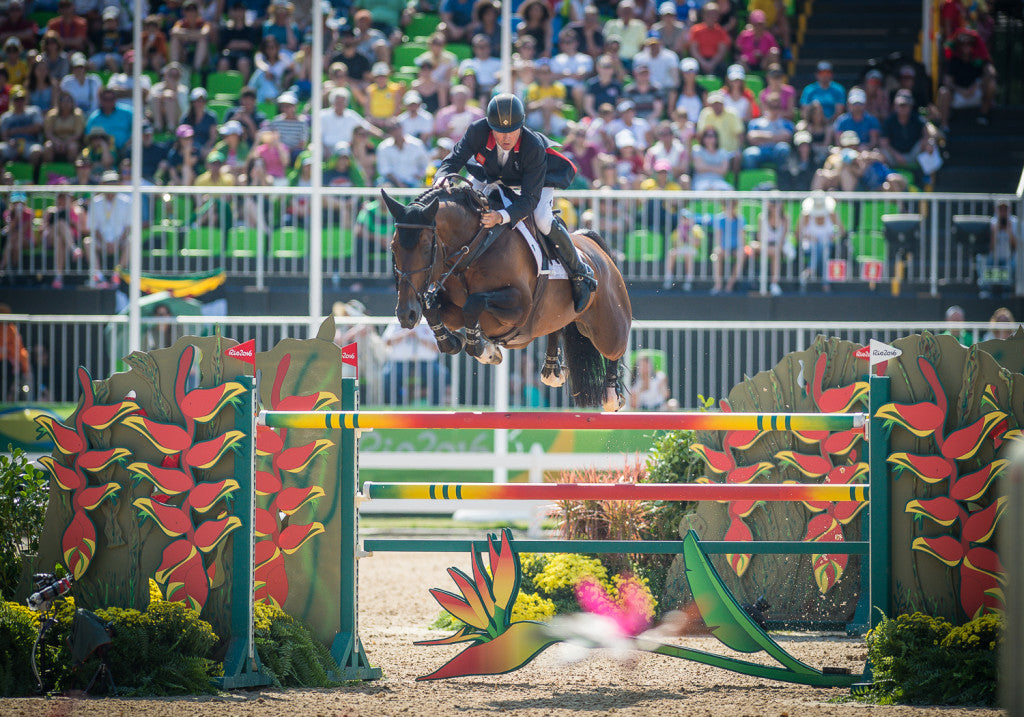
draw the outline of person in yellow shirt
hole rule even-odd
[[[402,101],[405,91],[405,87],[402,83],[389,80],[389,68],[386,62],[377,62],[372,67],[371,72],[372,80],[366,89],[367,98],[366,115],[367,120],[375,126],[382,129],[397,116],[401,113]]]
[[[716,130],[720,149],[733,154],[733,171],[739,171],[745,135],[745,126],[743,120],[724,106],[724,95],[719,89],[710,93],[707,98],[707,105],[700,112],[697,123],[696,136],[700,137],[707,128]]]
[[[23,54],[23,47],[21,41],[16,37],[9,37],[4,44],[4,52],[2,63],[8,72],[8,82],[10,86],[27,84],[31,68]]]
[[[204,195],[202,203],[197,213],[197,223],[202,226],[213,228],[229,224],[231,219],[230,197],[226,195]],[[206,171],[200,174],[194,182],[195,186],[208,187],[229,187],[235,185],[235,178],[233,173],[226,168],[224,155],[218,151],[213,151],[206,157]]]
[[[548,135],[563,136],[567,122],[562,113],[568,98],[568,93],[564,85],[554,79],[554,74],[547,59],[541,58],[535,62],[535,81],[529,84],[526,91],[527,126]]]

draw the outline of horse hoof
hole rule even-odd
[[[481,347],[480,353],[475,356],[481,364],[490,365],[496,365],[502,363],[503,357],[500,348],[490,342],[486,342]]]
[[[461,334],[455,333],[449,333],[449,335],[443,339],[438,341],[438,347],[441,352],[445,354],[454,355],[460,353],[463,349],[466,343],[465,339]]]
[[[621,409],[625,404],[625,399],[614,389],[609,388],[607,390],[605,399],[602,405],[603,410],[606,412],[615,412]]]
[[[557,388],[561,387],[564,385],[566,378],[564,371],[542,371],[541,378],[543,384],[550,387]]]

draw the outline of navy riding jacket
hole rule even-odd
[[[546,186],[561,189],[568,187],[576,173],[576,167],[569,159],[554,149],[554,143],[536,131],[523,126],[518,143],[511,150],[504,166],[499,165],[497,143],[484,117],[473,122],[437,171],[438,176],[457,173],[464,166],[474,178],[484,182],[500,182],[510,187],[522,187],[519,195],[506,210],[513,225],[532,213],[539,202],[541,190]]]

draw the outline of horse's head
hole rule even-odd
[[[396,229],[391,244],[393,267],[398,297],[396,308],[396,317],[403,328],[411,329],[419,322],[422,310],[422,297],[433,272],[438,250],[434,224],[438,205],[436,196],[424,206],[415,202],[407,207],[388,195],[385,191],[381,190],[386,207],[395,220]]]

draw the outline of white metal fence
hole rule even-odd
[[[634,321],[626,362],[626,384],[638,351],[651,356],[656,368],[665,371],[672,397],[683,408],[698,408],[698,396],[722,398],[745,377],[773,367],[787,353],[808,348],[819,334],[865,344],[872,338],[887,342],[926,329],[937,333],[956,326],[973,330],[978,338],[992,326],[985,323],[962,324],[893,322],[834,323],[828,322],[758,322]],[[83,316],[10,314],[0,324],[4,357],[13,355],[8,325],[15,328],[30,357],[30,373],[9,360],[0,384],[2,400],[77,401],[81,391],[74,372],[83,365],[95,379],[125,368],[119,359],[127,353],[128,318],[124,316]],[[384,364],[379,371],[364,372],[364,405],[430,405],[559,408],[570,407],[566,389],[552,389],[539,384],[539,368],[543,363],[544,342],[536,342],[524,351],[506,352],[506,361],[498,367],[483,366],[463,355],[439,357],[438,368]],[[239,342],[255,338],[257,350],[268,350],[283,338],[307,338],[315,335],[321,320],[302,317],[180,317],[143,319],[143,348],[161,348],[181,335],[208,335],[216,331]],[[379,330],[392,321],[388,316],[345,320],[370,325]]]
[[[735,192],[727,193],[604,191],[566,191],[559,203],[568,225],[598,228],[619,258],[626,280],[663,282],[670,256],[675,256],[673,277],[679,287],[710,288],[718,268],[727,275],[742,257],[742,283],[767,294],[774,272],[771,251],[763,251],[761,220],[771,202],[780,202],[785,210],[787,250],[778,252],[780,282],[789,285],[824,280],[827,264],[814,261],[813,249],[798,231],[801,202],[808,194],[797,192]],[[301,187],[261,188],[142,187],[140,191],[144,227],[138,240],[144,272],[172,275],[224,269],[229,277],[242,277],[260,287],[274,279],[311,280],[310,189]],[[1024,217],[1021,199],[1012,195],[834,193],[842,230],[831,252],[835,282],[887,281],[895,270],[897,256],[904,258],[905,280],[935,294],[942,285],[974,283],[979,275],[976,255],[988,253],[990,219],[1000,198],[1010,201],[1017,216]],[[324,188],[322,194],[321,268],[324,281],[351,283],[362,279],[391,277],[389,244],[394,222],[381,205],[378,190]],[[89,271],[88,257],[75,261],[70,246],[52,240],[54,187],[17,187],[26,194],[35,219],[34,248],[10,258],[5,280],[50,282],[58,265],[57,253],[64,253],[65,275],[84,278]],[[734,199],[745,226],[741,252],[717,252],[713,219]],[[1024,295],[1024,247],[1018,247],[1017,277],[1003,276],[1000,280]],[[684,216],[703,229],[682,246],[678,228]],[[102,187],[64,187],[82,204]],[[396,196],[408,201],[416,192],[395,189]]]

